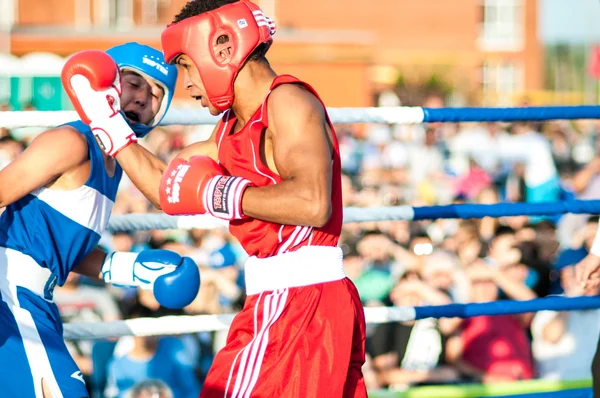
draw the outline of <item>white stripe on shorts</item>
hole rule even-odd
[[[237,368],[237,374],[231,398],[245,397],[249,396],[257,381],[264,356],[268,344],[269,334],[269,329],[280,316],[283,311],[288,295],[288,289],[279,289],[266,296],[264,300],[263,311],[263,315],[261,329],[257,332],[257,314],[261,296],[260,295],[255,305],[254,328],[254,334],[253,338],[248,345],[241,350],[236,357],[232,366],[225,394],[225,398],[227,398],[227,391],[230,383],[233,370],[237,361],[237,357],[242,354],[240,362]]]
[[[227,394],[232,377],[234,369],[238,359],[239,355],[243,353],[246,349],[254,340],[257,334],[257,314],[259,305],[261,301],[262,295],[262,291],[259,296],[255,305],[254,312],[254,329],[253,338],[249,344],[238,352],[231,366],[229,375],[225,391],[224,398],[227,398]]]
[[[249,398],[252,391],[255,386],[259,376],[262,364],[268,343],[269,339],[269,329],[273,324],[280,316],[283,311],[287,299],[288,293],[288,289],[284,289],[282,296],[279,301],[278,306],[273,306],[272,310],[277,311],[273,317],[273,318],[265,331],[265,336],[261,339],[260,346],[258,349],[258,356],[256,362],[252,371],[250,375],[250,383],[244,397]]]

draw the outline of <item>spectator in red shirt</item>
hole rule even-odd
[[[532,358],[530,345],[526,332],[533,314],[521,314],[519,315],[480,316],[462,320],[457,320],[458,332],[447,341],[446,353],[448,362],[454,365],[464,375],[484,383],[530,379],[534,378],[534,366]],[[500,289],[510,298],[517,300],[527,300],[535,298],[535,293],[521,282],[510,277],[500,268],[492,268],[480,261],[467,269],[467,274],[471,283],[470,292],[471,302],[489,302],[498,300]]]

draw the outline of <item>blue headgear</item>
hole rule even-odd
[[[162,52],[148,46],[133,42],[130,42],[125,44],[113,47],[106,51],[118,65],[121,70],[131,70],[145,77],[153,80],[157,84],[161,86],[164,91],[164,95],[160,105],[159,110],[152,121],[147,125],[129,122],[137,137],[142,138],[161,122],[168,110],[174,93],[177,77],[177,70],[176,66],[165,63]]]

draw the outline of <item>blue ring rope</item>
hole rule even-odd
[[[493,396],[489,396],[486,398],[593,398],[593,392],[592,388],[576,388],[578,389],[558,390],[560,391],[547,392],[527,393],[512,395]]]
[[[551,215],[571,213],[572,214],[596,214],[600,213],[600,200],[572,200],[568,201],[541,202],[535,203],[509,203],[487,204],[461,204],[438,206],[415,207],[413,220],[426,220],[440,218],[459,218],[463,219],[472,218],[514,216],[534,216]]]
[[[593,119],[600,118],[600,106],[586,105],[588,106],[557,106],[506,108],[423,108],[424,117],[423,122],[476,122],[499,121],[511,122],[512,121],[534,121],[568,119]]]
[[[548,296],[550,297],[538,298],[524,301],[512,300],[501,300],[493,302],[482,303],[453,304],[438,306],[423,306],[415,307],[415,319],[436,318],[444,317],[449,318],[455,317],[464,318],[486,315],[498,315],[517,314],[547,310],[561,311],[595,309],[600,308],[600,296],[586,296],[574,297]]]
[[[409,206],[366,208],[348,207],[344,209],[344,223],[376,221],[449,219],[458,218],[462,219],[490,217],[517,216],[521,215],[528,216],[538,216],[570,213],[575,214],[600,214],[600,200],[572,200],[570,201],[542,202],[538,203],[502,203],[485,205],[481,204],[458,204],[438,206],[413,207]],[[107,230],[112,233],[123,231],[134,231],[156,229],[178,229],[177,221],[179,217],[167,215],[163,213],[141,213],[139,214],[115,215],[110,218]]]

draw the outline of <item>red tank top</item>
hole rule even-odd
[[[341,186],[341,165],[338,142],[332,124],[326,114],[328,123],[333,133],[332,175],[331,198],[332,212],[329,221],[321,228],[306,226],[283,225],[251,218],[231,221],[229,229],[231,234],[236,237],[249,255],[262,258],[297,250],[300,247],[313,245],[324,246],[336,246],[340,235],[343,217]],[[267,100],[273,89],[282,84],[300,84],[316,96],[322,102],[315,90],[309,85],[289,75],[280,75],[274,80],[268,93],[261,106],[252,117],[238,133],[232,134],[236,119],[235,115],[228,109],[217,126],[216,142],[218,149],[218,162],[229,174],[246,178],[258,187],[276,184],[283,180],[262,163],[260,154],[262,137],[268,126],[268,111]]]

